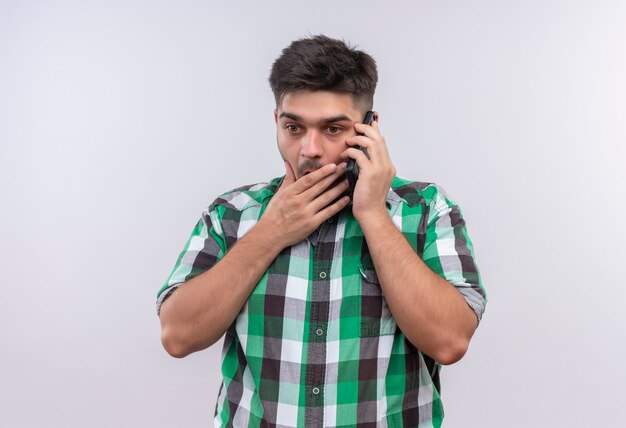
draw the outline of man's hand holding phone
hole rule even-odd
[[[346,171],[346,162],[339,165],[328,164],[296,180],[294,172],[289,164],[285,161],[286,174],[282,184],[277,193],[271,200],[260,221],[269,225],[278,233],[278,242],[283,248],[301,241],[312,233],[320,224],[340,211],[349,203],[349,197],[343,195],[348,191],[348,184],[344,178]],[[339,180],[338,185],[332,185]]]
[[[387,215],[385,202],[392,181],[395,175],[396,171],[388,152],[385,140],[381,134],[376,120],[369,125],[358,123],[354,125],[358,135],[346,139],[346,143],[351,147],[345,150],[340,156],[345,159],[354,159],[358,167],[358,178],[355,183],[352,201],[352,210],[355,217],[359,222],[367,216],[373,216],[381,214]],[[366,150],[367,154],[362,150]]]

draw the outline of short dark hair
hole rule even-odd
[[[303,90],[315,91],[320,90],[351,94],[355,103],[368,110],[372,110],[374,93],[376,88],[378,77],[375,60],[368,54],[349,45],[343,41],[330,38],[324,35],[315,35],[293,41],[274,62],[270,73],[269,82],[278,107],[287,93]]]

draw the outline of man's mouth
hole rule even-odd
[[[323,166],[321,163],[316,160],[307,159],[302,162],[298,169],[300,174],[300,178],[310,173],[315,171]]]

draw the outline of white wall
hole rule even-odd
[[[443,371],[443,393],[447,427],[552,427],[622,426],[626,420],[623,389],[626,379],[625,289],[624,285],[626,118],[626,3],[619,1],[463,1],[384,3],[380,1],[253,2],[149,1],[0,1],[0,273],[4,284],[0,302],[0,427],[208,427],[219,382],[219,346],[178,361],[167,356],[160,346],[154,299],[203,208],[226,189],[280,175],[283,167],[275,147],[272,96],[266,81],[272,61],[289,42],[310,32],[350,39],[378,59],[380,80],[375,106],[400,176],[441,183],[463,208],[491,303],[465,360]]]

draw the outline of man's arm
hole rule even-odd
[[[387,212],[383,211],[380,215],[369,215],[359,220],[372,257],[384,296],[397,324],[411,343],[441,364],[452,364],[461,359],[467,350],[471,338],[478,324],[476,315],[455,287],[428,267],[420,258],[402,234],[393,223]]]
[[[374,121],[371,127],[356,123],[357,131],[366,135],[349,138],[346,142],[351,146],[357,144],[368,149],[369,159],[360,151],[353,148],[348,148],[342,157],[353,157],[359,165],[360,174],[354,194],[353,213],[362,228],[384,295],[394,319],[409,341],[422,351],[442,364],[451,364],[459,360],[465,353],[477,324],[476,315],[455,287],[430,269],[415,252],[404,236],[393,223],[386,210],[385,204],[388,190],[395,174],[395,169],[387,152],[385,142],[379,131],[378,124]]]
[[[167,352],[174,357],[182,357],[210,346],[220,338],[233,322],[261,277],[278,254],[285,248],[304,239],[324,221],[333,216],[347,205],[349,198],[342,198],[330,205],[328,205],[348,189],[346,182],[331,188],[332,183],[345,173],[345,165],[327,165],[296,181],[292,169],[286,164],[287,172],[280,189],[272,199],[259,222],[243,237],[233,247],[215,266],[178,287],[176,291],[163,302],[160,314],[162,343]]]

